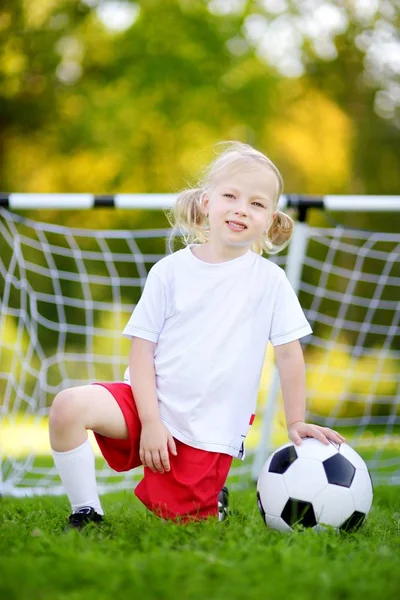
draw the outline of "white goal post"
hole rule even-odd
[[[127,194],[100,196],[89,194],[0,194],[0,493],[18,496],[62,493],[60,482],[50,460],[45,425],[51,399],[62,388],[98,380],[121,380],[127,361],[127,349],[121,331],[141,293],[149,268],[168,252],[169,229],[139,230],[99,230],[44,223],[17,213],[27,209],[90,209],[100,207],[149,210],[170,208],[176,196],[172,194]],[[375,483],[400,484],[400,408],[399,377],[400,339],[399,333],[400,233],[371,232],[330,224],[326,227],[311,227],[307,222],[307,212],[311,207],[326,211],[358,211],[399,213],[400,196],[333,196],[309,197],[287,194],[280,199],[280,210],[294,209],[297,223],[287,252],[272,258],[284,267],[313,328],[313,334],[303,340],[307,371],[308,420],[342,430],[349,442],[365,458]],[[260,390],[258,416],[249,436],[246,462],[234,461],[232,476],[238,486],[256,478],[269,452],[286,441],[278,377],[268,351]],[[114,473],[98,460],[98,479],[101,492],[132,487],[140,475],[140,469],[124,475]]]

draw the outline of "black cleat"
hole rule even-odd
[[[228,517],[229,511],[229,493],[228,489],[225,485],[220,492],[218,496],[218,521],[220,522],[224,520]]]
[[[73,513],[69,516],[68,523],[66,530],[72,529],[81,530],[90,522],[98,523],[103,521],[103,516],[98,514],[93,508],[88,506],[89,507],[81,507],[78,511]]]

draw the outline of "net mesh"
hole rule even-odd
[[[51,401],[59,390],[93,381],[122,380],[129,351],[129,341],[123,338],[121,332],[139,298],[150,267],[168,252],[169,230],[106,231],[76,229],[33,221],[0,209],[0,282],[1,302],[0,333],[1,469],[3,490],[15,494],[62,493],[60,482],[50,461],[46,419]],[[328,426],[341,428],[353,446],[360,448],[376,480],[400,484],[399,431],[400,412],[396,363],[399,359],[398,302],[394,299],[399,281],[399,236],[347,230],[338,227],[331,229],[309,229],[306,255],[296,257],[303,265],[299,291],[300,300],[314,331],[305,341],[308,382],[309,419]],[[141,475],[140,469],[121,475],[110,470],[99,455],[97,461],[99,487],[102,492],[132,487]],[[271,440],[260,439],[258,420],[249,437],[248,460],[233,467],[232,476],[243,482],[250,474],[252,451],[260,444],[271,444]],[[278,402],[272,444],[285,443],[282,408]],[[263,404],[270,381],[271,357],[268,352],[258,402]],[[274,258],[284,267],[286,255]]]
[[[375,483],[400,483],[400,406],[399,383],[400,332],[399,327],[400,235],[350,230],[339,226],[332,229],[311,229],[301,279],[299,297],[314,331],[305,346],[308,381],[308,420],[339,429],[351,440],[351,444],[366,456]]]

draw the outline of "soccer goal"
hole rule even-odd
[[[82,209],[83,221],[89,219],[94,206],[150,210],[169,208],[175,195],[126,195],[98,197],[86,194],[46,195],[0,195],[0,493],[21,496],[36,494],[55,494],[63,491],[51,460],[47,429],[48,410],[54,396],[61,389],[94,381],[122,380],[129,351],[129,341],[123,338],[121,332],[139,298],[150,267],[170,250],[170,229],[123,230],[79,228],[47,223],[18,214],[21,209]],[[303,340],[307,371],[308,420],[339,429],[366,460],[375,483],[400,484],[399,318],[400,234],[353,230],[329,222],[327,227],[311,227],[307,222],[307,210],[311,207],[326,211],[400,211],[400,197],[327,196],[318,198],[286,196],[279,201],[282,209],[293,209],[298,218],[294,235],[287,252],[272,258],[284,267],[313,328],[313,334]],[[248,437],[245,462],[234,461],[231,480],[237,485],[244,485],[256,478],[269,452],[287,441],[278,379],[270,349],[266,356],[259,396],[257,417]],[[97,463],[99,488],[102,492],[133,487],[141,474],[140,469],[121,475],[110,470],[98,454]]]

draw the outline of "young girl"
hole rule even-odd
[[[262,251],[272,253],[280,250],[289,240],[293,226],[291,218],[276,209],[283,185],[281,176],[275,165],[260,152],[245,144],[231,143],[209,167],[198,188],[180,193],[173,211],[174,223],[184,234],[187,246],[159,261],[149,273],[142,296],[123,332],[131,341],[129,363],[124,382],[100,383],[67,389],[57,395],[50,410],[50,438],[55,463],[71,504],[70,526],[80,528],[90,521],[101,522],[103,513],[96,485],[94,455],[85,430],[91,429],[108,464],[116,471],[126,471],[144,464],[144,476],[134,492],[148,509],[162,517],[181,521],[217,516],[222,520],[227,510],[227,491],[224,486],[233,458],[244,458],[244,440],[253,421],[261,373],[268,341],[273,345],[281,383],[289,438],[298,445],[303,437],[315,437],[324,443],[345,441],[340,434],[330,429],[305,423],[305,368],[299,339],[312,331],[283,270],[260,255]]]

